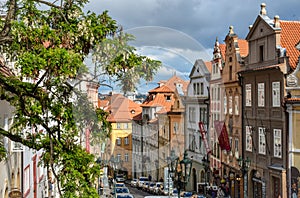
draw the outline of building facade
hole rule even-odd
[[[288,75],[287,80],[287,88],[286,86],[287,95],[285,99],[287,109],[288,117],[288,153],[288,179],[289,185],[288,193],[289,197],[299,197],[300,193],[300,175],[299,171],[300,167],[300,143],[297,139],[298,135],[298,130],[300,126],[300,71],[299,73],[300,65],[300,57],[299,55],[298,63],[297,67],[292,73]],[[300,50],[300,46],[298,42],[297,49]]]
[[[295,28],[298,29],[300,22],[291,22],[279,20],[278,15],[271,19],[267,16],[266,5],[261,3],[261,10],[246,38],[249,44],[249,54],[240,73],[240,78],[242,86],[243,102],[242,106],[243,116],[243,131],[244,135],[243,140],[243,159],[251,159],[251,166],[245,173],[244,182],[246,182],[244,193],[250,197],[287,197],[288,193],[287,174],[288,170],[287,161],[288,139],[287,116],[283,102],[286,95],[286,75],[295,69],[296,63],[294,51],[296,51],[295,47],[291,48],[297,44],[291,37],[295,37]]]
[[[230,151],[222,153],[223,177],[226,178],[230,191],[231,197],[241,197],[243,192],[240,187],[242,186],[240,182],[241,174],[240,168],[238,163],[238,159],[242,156],[242,113],[241,109],[242,103],[242,97],[241,88],[239,83],[239,79],[237,73],[241,68],[240,63],[243,62],[244,57],[248,55],[248,44],[246,40],[239,39],[232,26],[229,26],[229,32],[225,39],[226,50],[225,51],[225,59],[224,66],[222,70],[222,82],[223,82],[225,91],[224,96],[224,120],[228,133],[230,145]]]
[[[188,154],[193,157],[192,171],[190,179],[190,184],[188,189],[200,193],[204,193],[204,187],[206,184],[209,185],[210,176],[208,167],[202,162],[208,158],[211,150],[211,146],[209,144],[209,138],[207,135],[209,116],[209,86],[211,66],[211,62],[205,62],[201,59],[196,60],[190,73],[190,82],[188,87],[187,94],[184,100],[185,110],[185,122],[184,126],[185,136],[185,147],[188,151]],[[202,122],[204,130],[200,132],[199,123]]]
[[[218,136],[219,138],[218,132],[215,127],[215,122],[224,122],[224,93],[225,95],[224,89],[224,85],[222,81],[221,74],[225,60],[225,44],[220,44],[217,38],[214,44],[213,58],[212,61],[212,67],[210,85],[210,95],[209,126],[208,132],[209,134],[209,141],[212,148],[212,152],[210,156],[210,166],[212,170],[212,174],[211,177],[213,185],[219,185],[222,177],[222,151],[219,145]]]

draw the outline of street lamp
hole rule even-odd
[[[247,185],[248,177],[248,171],[250,167],[251,163],[251,160],[247,157],[246,159],[240,158],[238,159],[238,163],[244,179],[244,198],[247,198],[248,196],[248,183]]]
[[[167,157],[168,167],[168,176],[167,180],[168,184],[168,191],[170,190],[169,185],[170,184],[169,177],[171,177],[173,181],[174,180],[175,174],[175,173],[177,170],[178,165],[179,157],[175,155],[175,150],[172,149],[169,157]],[[170,192],[169,193],[170,195]]]
[[[202,160],[202,163],[204,167],[205,172],[204,176],[205,182],[204,193],[207,194],[206,190],[207,190],[206,188],[207,184],[209,181],[209,177],[210,171],[209,173],[210,167],[210,162],[208,158],[205,158],[205,155]]]
[[[171,152],[171,156],[169,157],[169,161],[170,163],[168,164],[171,175],[172,175],[173,177],[175,172],[175,177],[177,180],[177,186],[178,194],[178,198],[180,198],[180,190],[185,188],[185,187],[189,180],[191,172],[192,165],[192,161],[188,156],[188,154],[186,150],[184,153],[183,160],[179,161],[179,157],[177,157],[175,156],[175,152],[173,149]],[[177,179],[176,177],[177,175]]]

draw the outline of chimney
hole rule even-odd
[[[280,28],[279,16],[277,15],[275,16],[274,17],[274,28]]]
[[[264,3],[261,4],[261,9],[260,14],[264,16],[267,15],[266,6],[266,4]]]

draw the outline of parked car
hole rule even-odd
[[[148,181],[148,177],[139,177],[138,181],[137,186],[139,189],[142,189],[143,185],[144,182],[147,181]]]
[[[115,183],[115,185],[113,186],[118,187],[126,187],[124,183]]]
[[[151,183],[149,181],[145,181],[142,186],[142,190],[145,191],[147,191],[149,183]]]
[[[118,194],[117,193],[116,198],[133,198],[135,197],[131,194],[127,193],[121,193],[123,194]]]
[[[148,192],[153,194],[153,190],[155,187],[156,183],[154,182],[150,182],[148,186],[147,192]]]
[[[193,195],[193,193],[191,192],[185,191],[180,193],[180,197],[187,198],[191,198]]]
[[[125,182],[125,178],[123,174],[120,174],[116,175],[116,182]]]
[[[137,187],[138,179],[132,179],[130,183],[131,186],[133,187]]]
[[[153,194],[159,195],[158,194],[160,193],[160,189],[163,187],[163,183],[162,182],[158,182],[154,185],[156,186],[153,188]]]
[[[130,194],[130,192],[128,188],[126,187],[117,187],[118,188],[115,188],[114,194],[115,194],[117,198],[119,194]]]

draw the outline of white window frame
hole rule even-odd
[[[127,137],[124,138],[124,143],[125,145],[129,145],[129,138]]]
[[[128,123],[123,123],[123,127],[124,129],[128,129]]]
[[[116,159],[117,157],[117,162],[121,162],[121,158],[122,160],[121,154],[117,154]]]
[[[259,145],[259,154],[264,154],[265,156],[266,152],[266,139],[265,132],[265,128],[261,127],[258,127],[259,139],[258,137]]]
[[[227,114],[227,97],[225,93],[224,98],[224,114]]]
[[[189,107],[189,121],[191,122],[195,122],[195,118],[196,120],[195,115],[195,107]]]
[[[251,91],[252,93],[252,89],[251,86],[253,85],[249,84],[247,84],[245,85],[246,91],[246,102],[245,106],[250,107],[252,106],[252,97],[251,99],[252,96]]]
[[[273,153],[274,151],[274,157],[282,158],[282,130],[280,129],[273,129],[274,137],[274,148]]]
[[[263,83],[258,83],[257,87],[258,91],[257,93],[258,95],[258,104],[257,102],[258,107],[264,107],[265,105],[265,84]]]
[[[233,99],[231,95],[230,95],[228,99],[228,107],[229,105],[228,110],[228,112],[231,116],[233,113]]]
[[[272,82],[272,103],[273,107],[280,107],[281,103],[280,105],[280,82],[278,81],[276,82]]]
[[[129,161],[129,154],[127,153],[125,153],[124,157],[124,161],[127,162]]]
[[[116,127],[117,129],[121,129],[121,123],[116,123]]]
[[[246,126],[246,138],[245,136],[246,140],[246,151],[252,152],[253,147],[252,132],[252,126]]]
[[[239,97],[237,94],[235,97],[235,104],[234,102],[235,106],[235,115],[239,115]]]
[[[235,150],[234,151],[236,155],[236,151],[238,154],[239,150],[239,139],[237,138],[235,138],[235,146],[234,144],[235,148],[234,146]]]
[[[121,138],[119,136],[117,139],[116,137],[116,142],[119,147],[121,144]]]

